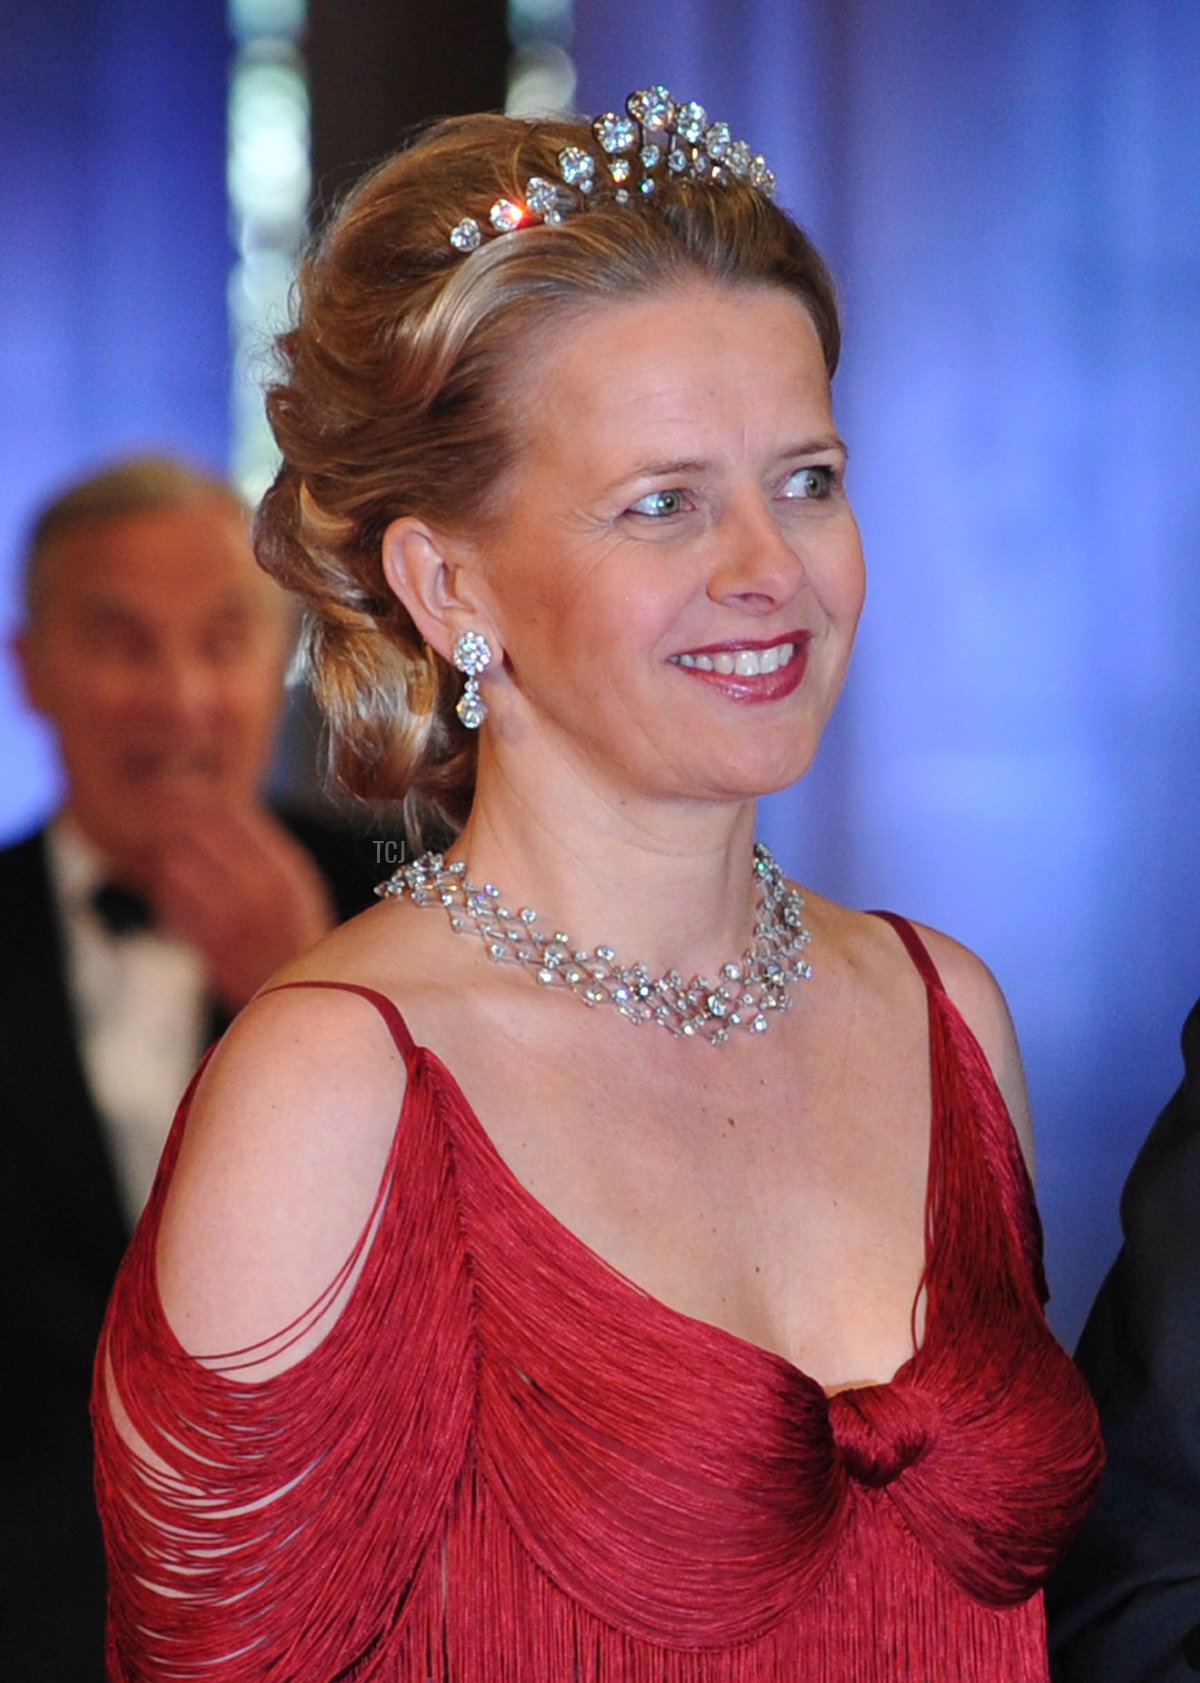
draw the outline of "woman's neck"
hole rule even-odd
[[[472,881],[496,883],[510,907],[533,906],[543,931],[562,930],[576,948],[612,947],[620,963],[644,962],[654,975],[673,970],[711,975],[746,949],[754,926],[758,895],[752,872],[755,804],[665,803],[614,806],[578,790],[578,800],[523,800],[503,785],[479,789],[472,814],[450,857],[465,859]]]

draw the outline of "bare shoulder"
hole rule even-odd
[[[158,1273],[165,1310],[184,1347],[199,1355],[242,1349],[281,1330],[315,1301],[338,1273],[368,1221],[392,1144],[404,1091],[404,1063],[385,1021],[367,998],[341,989],[306,987],[263,993],[245,1008],[213,1055],[194,1095],[159,1238]]]
[[[931,955],[947,993],[978,1040],[1003,1095],[1027,1163],[1032,1174],[1034,1153],[1031,1117],[1024,1073],[1017,1039],[1007,1001],[991,970],[974,952],[950,936],[923,924],[912,924]]]
[[[1006,1000],[994,976],[983,961],[962,943],[931,927],[907,920],[929,953],[947,993],[978,1040],[997,1081],[1031,1172],[1033,1163],[1032,1133],[1026,1085],[1016,1036]],[[867,986],[891,1013],[906,989],[911,996],[920,986],[914,966],[902,948],[897,933],[884,918],[841,907],[818,896],[805,895],[811,923],[818,934],[821,952],[828,948],[842,955],[856,986]]]

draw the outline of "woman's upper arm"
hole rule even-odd
[[[1004,1098],[1031,1177],[1034,1170],[1034,1147],[1031,1114],[1021,1056],[1011,1015],[1003,993],[989,969],[973,952],[947,935],[920,925],[920,932],[939,971],[945,990],[978,1040]]]
[[[405,1066],[385,1023],[365,998],[342,991],[304,988],[266,994],[250,1004],[231,1028],[197,1086],[162,1218],[157,1251],[157,1274],[164,1312],[183,1348],[202,1358],[240,1351],[270,1339],[303,1315],[337,1278],[369,1222],[392,1145],[405,1085]],[[327,1315],[283,1354],[245,1374],[263,1378],[297,1360],[329,1330]]]

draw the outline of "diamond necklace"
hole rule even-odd
[[[405,898],[418,907],[444,906],[454,932],[478,935],[493,962],[518,964],[533,971],[541,986],[568,990],[589,1006],[611,1005],[630,1022],[658,1024],[676,1037],[698,1037],[722,1045],[736,1028],[758,1035],[769,1027],[769,1013],[791,1007],[790,984],[811,977],[811,965],[800,956],[812,940],[803,918],[803,899],[797,890],[789,887],[777,862],[764,844],[754,844],[753,873],[761,895],[752,942],[739,961],[723,965],[715,982],[699,974],[687,981],[675,970],[655,979],[644,963],[621,964],[610,946],[598,946],[590,953],[578,949],[561,930],[549,936],[537,928],[538,913],[530,907],[511,912],[495,884],[474,885],[462,860],[448,865],[440,854],[427,853],[399,869],[375,890],[380,897]]]

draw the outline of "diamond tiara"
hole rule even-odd
[[[484,222],[467,215],[450,230],[449,243],[458,253],[469,254],[488,238],[536,225],[556,227],[603,196],[611,182],[611,196],[618,203],[629,203],[635,192],[650,197],[662,182],[676,180],[715,182],[742,180],[767,197],[773,196],[775,178],[762,155],[752,154],[745,141],[734,139],[727,123],[711,122],[704,107],[695,102],[677,103],[663,85],[657,85],[629,94],[625,114],[604,113],[590,124],[600,154],[576,145],[567,146],[558,153],[558,178],[530,177],[522,202],[499,198],[489,209]]]

